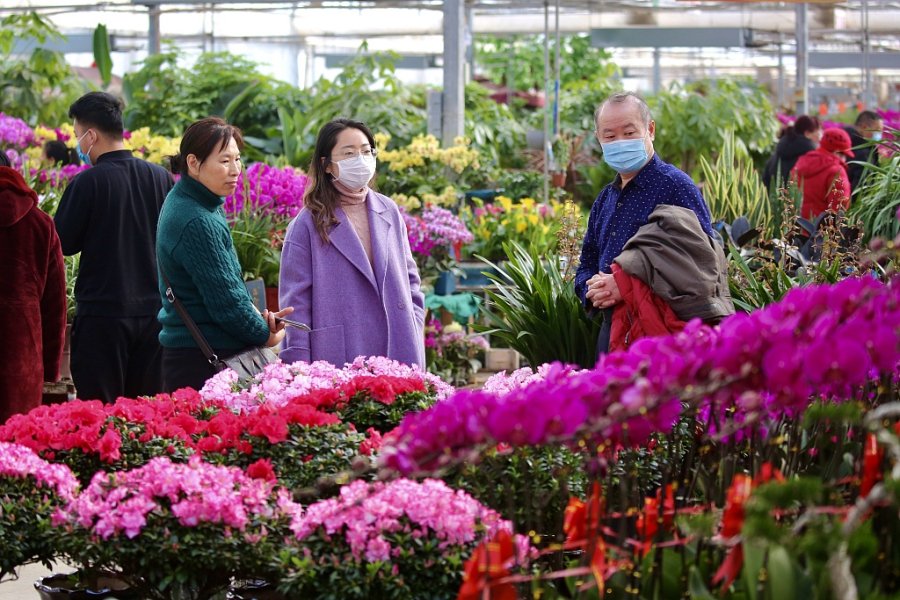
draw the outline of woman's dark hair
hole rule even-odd
[[[12,165],[10,160],[4,149],[0,148],[0,167],[11,167]]]
[[[43,149],[46,156],[52,160],[54,165],[59,166],[65,166],[73,164],[79,164],[79,160],[76,151],[67,147],[64,142],[57,140],[53,140],[45,143]]]
[[[171,172],[185,176],[189,175],[187,160],[188,155],[195,155],[201,165],[212,153],[222,151],[234,138],[239,150],[244,150],[244,142],[240,129],[217,117],[208,117],[195,122],[186,129],[183,135],[179,150],[179,154],[169,157]]]
[[[81,97],[70,106],[68,113],[69,118],[77,119],[85,128],[93,128],[116,140],[123,139],[124,128],[122,112],[124,103],[113,95],[103,92],[90,92]]]
[[[324,244],[329,242],[328,230],[338,222],[335,217],[335,208],[340,204],[340,193],[330,180],[330,176],[325,170],[331,161],[331,155],[336,145],[339,134],[349,128],[357,129],[365,135],[371,147],[375,147],[374,135],[364,123],[347,118],[339,117],[325,124],[319,131],[313,155],[307,176],[307,183],[302,204],[310,212],[314,226]]]
[[[792,140],[798,137],[802,136],[808,132],[812,132],[823,128],[822,122],[817,116],[805,115],[798,116],[793,124],[787,127],[783,131],[782,136],[787,136],[787,140]]]

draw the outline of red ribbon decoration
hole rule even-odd
[[[665,487],[665,499],[661,499],[662,489],[658,490],[655,497],[645,498],[645,509],[638,519],[637,524],[638,533],[642,535],[643,543],[642,555],[646,555],[652,546],[652,542],[662,524],[664,532],[672,529],[675,514],[673,490],[671,483]],[[661,502],[663,506],[661,515],[659,506]]]
[[[878,445],[876,436],[872,433],[868,433],[865,440],[863,459],[863,469],[860,493],[861,498],[867,497],[877,480],[881,479],[881,465],[885,450]]]
[[[568,505],[565,512],[563,529],[567,537],[566,545],[578,545],[590,539],[597,537],[600,524],[600,518],[605,515],[605,500],[602,496],[599,483],[595,482],[586,503],[576,498],[570,498]]]
[[[750,497],[753,488],[772,481],[781,482],[785,481],[784,475],[767,461],[761,465],[756,477],[752,480],[749,475],[741,474],[735,475],[726,495],[726,502],[722,518],[721,538],[730,539],[740,534],[745,520],[746,503]],[[713,585],[723,580],[723,589],[728,587],[735,580],[741,569],[744,556],[742,544],[738,541],[728,554],[713,577]]]
[[[464,566],[463,583],[459,591],[457,600],[478,600],[484,590],[485,597],[494,600],[519,600],[513,583],[495,581],[510,576],[509,567],[515,562],[515,552],[512,536],[504,530],[500,530],[495,535],[492,541],[481,543]]]
[[[753,481],[748,475],[738,474],[734,478],[726,496],[726,502],[722,520],[722,528],[721,535],[725,538],[731,538],[740,534],[745,517],[745,505],[750,496],[753,486]]]
[[[767,483],[773,480],[780,483],[785,481],[785,478],[779,469],[774,469],[770,462],[765,462],[760,467],[760,469],[753,481],[753,488],[763,483]]]

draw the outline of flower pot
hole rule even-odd
[[[442,271],[434,285],[434,293],[437,295],[449,295],[454,293],[456,286],[456,282],[454,274],[449,271]]]
[[[268,310],[274,312],[279,312],[279,287],[265,287],[265,291],[266,305]]]
[[[253,581],[251,582],[244,582],[239,586],[232,587],[227,596],[227,600],[284,600],[285,596],[276,590],[275,586],[264,581]]]
[[[127,584],[113,574],[103,574],[98,577],[96,583],[96,589],[88,589],[79,576],[79,572],[65,574],[55,574],[38,579],[34,584],[34,586],[42,600],[101,600],[107,598],[121,600],[139,600],[138,594],[129,588]]]
[[[566,178],[567,174],[564,172],[560,173],[551,173],[551,182],[553,186],[561,188],[565,186],[566,182]]]
[[[468,287],[480,287],[489,286],[493,284],[486,274],[487,273],[497,274],[497,270],[493,267],[487,264],[480,262],[470,262],[468,263],[460,263],[460,267],[465,274],[459,276],[458,285]]]

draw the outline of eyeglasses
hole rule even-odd
[[[332,156],[332,160],[338,161],[353,158],[359,155],[365,158],[374,158],[378,155],[377,149],[370,148],[359,151],[348,149]]]

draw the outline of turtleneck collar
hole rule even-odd
[[[219,207],[224,204],[225,198],[218,196],[212,192],[201,183],[188,175],[183,175],[176,184],[176,188],[180,188],[185,194],[196,200],[203,206],[207,208],[211,211],[215,211]]]
[[[338,181],[332,181],[340,195],[342,204],[361,204],[366,201],[369,189],[366,185],[361,191],[355,191],[351,190]]]

